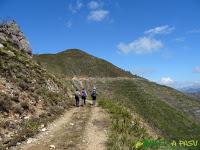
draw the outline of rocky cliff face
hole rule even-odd
[[[16,23],[15,21],[11,21],[4,23],[0,24],[0,47],[3,47],[3,45],[1,41],[8,41],[14,44],[16,47],[17,48],[28,53],[29,54],[33,53],[32,52],[32,50],[29,44],[29,43],[23,33],[24,32],[21,32],[19,27]]]

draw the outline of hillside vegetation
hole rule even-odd
[[[200,100],[200,92],[196,92],[192,93],[185,93],[197,99],[198,100]]]
[[[53,76],[46,72],[47,71],[33,61],[30,55],[16,48],[12,43],[4,41],[0,41],[0,43],[4,46],[0,48],[0,149],[2,148],[9,147],[16,144],[16,143],[24,140],[38,132],[38,130],[41,124],[45,125],[50,121],[59,115],[63,110],[67,108],[70,104],[69,98],[67,92],[67,88],[59,81]]]
[[[89,55],[84,52],[77,50],[69,50],[53,55],[43,55],[35,56],[35,60],[45,65],[50,72],[55,72],[59,74],[65,74],[63,81],[68,85],[73,85],[74,88],[80,88],[85,87],[89,92],[95,84],[97,88],[98,92],[98,97],[102,99],[110,99],[120,104],[129,110],[136,113],[148,123],[157,133],[161,137],[163,137],[169,141],[173,139],[177,140],[184,139],[196,139],[200,140],[200,115],[199,111],[200,107],[200,102],[195,99],[180,92],[174,89],[154,83],[139,77],[130,74],[122,70],[116,74],[116,67],[109,63],[105,61]],[[68,78],[74,76],[72,75],[83,76],[82,78],[73,78],[73,81]],[[74,71],[70,73],[68,72],[74,69],[72,68],[78,68],[78,70]],[[87,70],[82,66],[87,66],[88,70]],[[93,71],[91,72],[96,74],[90,74],[89,70]],[[97,69],[99,67],[105,70]],[[98,67],[92,67],[97,65]],[[106,66],[108,67],[101,67]]]
[[[140,122],[143,121],[148,124],[159,137],[164,139],[168,142],[182,140],[200,140],[200,101],[184,94],[174,89],[154,83],[125,71],[102,59],[97,58],[77,49],[73,49],[54,54],[30,55],[30,51],[24,49],[20,49],[21,44],[19,39],[18,43],[13,43],[12,40],[2,40],[0,38],[0,149],[5,149],[15,145],[20,142],[25,140],[29,137],[31,137],[37,133],[50,122],[71,106],[72,103],[70,98],[77,87],[80,91],[83,87],[90,93],[93,86],[97,86],[97,98],[102,100],[98,103],[102,108],[106,109],[111,119],[111,125],[109,133],[108,145],[107,149],[130,149],[134,147],[138,140],[143,140],[151,137],[141,125]],[[84,124],[89,120],[89,111],[93,112],[90,106],[85,108],[88,112]],[[84,129],[76,127],[78,133],[82,133]],[[70,132],[70,137],[80,136],[81,134],[74,134]],[[10,29],[8,36],[14,30]],[[138,116],[134,120],[133,115]],[[79,118],[80,122],[85,120]],[[63,133],[63,137],[68,136]],[[195,147],[195,148],[200,149],[200,147]],[[136,120],[139,118],[142,120]]]
[[[126,108],[124,108],[117,103],[111,100],[107,100],[100,100],[98,105],[107,110],[110,115],[112,125],[111,125],[109,134],[109,138],[107,144],[107,146],[108,150],[130,149],[133,149],[138,141],[143,140],[146,138],[148,138],[148,134],[146,133],[144,128],[141,128],[140,124],[139,124],[138,120],[134,119],[133,121],[130,111],[129,113]]]
[[[47,65],[47,70],[52,71],[51,68],[60,68],[57,72],[58,74],[60,69],[66,69],[61,73],[65,72],[70,71],[69,66],[75,66],[70,68],[78,68],[81,76],[82,72],[85,75],[90,72],[86,72],[84,65],[85,61],[91,65],[90,69],[95,72],[98,77],[92,78],[84,78],[75,80],[72,82],[64,78],[63,82],[67,83],[69,85],[71,84],[79,88],[84,87],[89,90],[95,85],[97,86],[99,94],[101,98],[108,99],[112,99],[120,102],[130,109],[137,112],[143,118],[148,122],[163,136],[170,139],[189,138],[199,138],[200,128],[199,124],[200,120],[200,114],[198,110],[200,109],[200,102],[174,89],[164,86],[159,85],[149,81],[132,75],[127,77],[126,75],[123,79],[123,76],[128,73],[121,70],[122,77],[110,76],[112,77],[106,78],[100,78],[103,76],[107,77],[108,74],[115,74],[116,67],[109,63],[105,61],[89,55],[84,52],[77,50],[70,50],[59,53],[55,55],[41,55],[34,57],[37,61],[39,57],[41,64],[47,64],[52,62],[53,67],[50,67],[51,65]],[[98,62],[98,65],[103,64],[111,69],[102,71],[100,69],[92,68],[92,64],[97,65],[97,64],[93,62]],[[60,64],[56,64],[55,62],[59,62],[60,59]],[[101,65],[97,67],[104,66]],[[57,61],[53,60],[56,59]]]
[[[182,139],[200,139],[200,132],[199,115],[196,111],[200,108],[200,103],[194,99],[191,98],[182,93],[168,87],[163,86],[155,84],[143,79],[134,78],[130,79],[125,78],[121,78],[109,79],[103,78],[101,79],[89,79],[91,80],[78,79],[81,81],[75,81],[74,83],[76,87],[81,87],[78,84],[82,83],[82,86],[87,88],[89,92],[94,84],[96,85],[99,99],[111,99],[115,102],[119,103],[124,106],[131,111],[135,112],[149,124],[160,136],[165,138],[169,140],[169,141],[173,139],[177,140]]]
[[[195,93],[192,94],[199,99],[200,99],[200,92],[197,92]]]
[[[44,65],[47,69],[49,71],[54,74],[59,75],[71,77],[75,76],[88,77],[133,77],[133,75],[132,74],[121,69],[106,61],[102,59],[97,58],[77,49],[70,49],[72,50],[68,50],[55,54],[49,54],[35,55],[34,58],[36,61]]]

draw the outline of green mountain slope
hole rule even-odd
[[[82,78],[78,78],[73,81],[65,81],[68,85],[72,84],[76,87],[81,88],[83,85],[89,92],[95,84],[96,88],[97,86],[99,96],[98,97],[102,99],[111,99],[119,102],[127,108],[134,112],[138,113],[143,119],[147,122],[163,137],[170,139],[189,139],[193,138],[196,139],[200,139],[199,132],[200,134],[200,115],[199,111],[200,107],[200,102],[174,89],[164,86],[162,86],[144,79],[134,76],[118,68],[107,62],[87,54],[81,51],[77,50],[69,50],[53,55],[38,55],[33,58],[41,63],[45,65],[49,71],[68,76],[72,76],[75,75],[84,77]],[[93,77],[95,78],[85,78],[85,76]],[[74,70],[75,67],[78,70]]]
[[[1,45],[0,52],[0,150],[5,148],[16,144],[16,143],[24,140],[38,132],[38,128],[39,128],[41,124],[45,124],[58,116],[64,109],[68,107],[70,103],[66,87],[52,75],[46,72],[47,71],[33,61],[30,55],[16,48],[12,43],[4,41],[0,41]]]
[[[187,94],[199,100],[200,100],[200,92],[196,92],[192,93],[185,93]]]
[[[127,72],[102,59],[97,58],[77,49],[73,49],[55,54],[49,54],[35,55],[34,58],[36,61],[42,64],[52,73],[70,77],[76,76],[89,77],[130,77],[134,76],[131,73]]]
[[[195,92],[197,93],[190,94],[193,95],[200,99],[200,92]]]
[[[97,87],[98,99],[102,99],[106,100],[111,99],[114,101],[116,101],[127,108],[131,111],[135,112],[141,116],[145,121],[149,123],[161,137],[163,137],[169,140],[176,139],[176,140],[185,139],[200,139],[200,122],[200,114],[197,112],[200,108],[200,103],[196,100],[186,95],[171,88],[164,86],[159,85],[140,78],[104,78],[100,79],[94,78],[89,80],[81,79],[77,79],[80,81],[74,81],[75,87],[80,87],[80,83],[90,92],[94,84]]]

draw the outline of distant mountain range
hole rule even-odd
[[[180,90],[186,93],[196,93],[200,92],[200,87],[187,87],[180,89]]]
[[[200,86],[188,86],[190,87],[186,87],[179,89],[179,90],[187,94],[196,98],[200,99]]]

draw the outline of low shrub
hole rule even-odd
[[[23,109],[25,110],[29,110],[29,105],[28,101],[22,101],[20,104]]]
[[[12,106],[12,103],[10,97],[4,94],[0,94],[0,112],[7,112],[7,113],[11,110]]]
[[[13,106],[13,112],[20,115],[23,113],[23,109],[20,104],[16,104],[18,105]]]
[[[29,89],[29,86],[26,82],[22,81],[20,82],[19,83],[19,87],[22,88],[20,89],[24,91]]]

